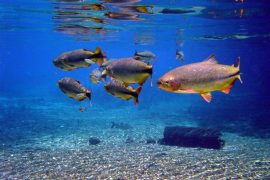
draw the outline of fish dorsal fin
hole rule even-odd
[[[205,62],[213,64],[218,64],[218,61],[216,59],[214,54],[211,54],[210,56],[206,58],[203,62]]]
[[[212,96],[210,92],[206,93],[202,93],[201,95],[204,100],[209,103],[211,102],[212,98]]]

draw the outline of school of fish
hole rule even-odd
[[[65,52],[56,58],[55,58],[53,62],[55,66],[61,69],[70,71],[80,68],[89,67],[96,63],[99,67],[95,69],[89,74],[90,80],[93,84],[97,84],[100,82],[105,82],[104,89],[107,93],[115,97],[125,100],[134,99],[134,103],[136,106],[139,102],[138,98],[144,84],[149,77],[151,77],[151,87],[152,85],[153,64],[151,65],[152,60],[156,58],[155,54],[149,51],[135,52],[132,57],[113,59],[108,60],[104,51],[103,53],[98,46],[95,50],[81,49]],[[189,94],[199,94],[206,102],[210,103],[212,99],[211,91],[219,91],[228,95],[237,78],[242,83],[240,76],[240,57],[238,57],[237,66],[233,65],[227,65],[219,64],[214,55],[211,55],[203,61],[186,65],[180,66],[166,73],[158,79],[157,85],[159,89],[169,92]],[[69,77],[64,77],[58,81],[58,85],[62,92],[69,97],[78,101],[82,101],[87,98],[90,99],[90,105],[92,92],[81,84],[80,81]],[[183,60],[183,52],[176,50],[177,59]],[[85,108],[81,107],[79,112],[83,112]]]

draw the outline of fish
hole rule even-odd
[[[201,62],[194,63],[178,67],[168,72],[164,75],[158,79],[158,88],[169,92],[182,93],[186,93],[190,94],[191,93],[200,94],[203,99],[207,102],[210,103],[212,99],[211,91],[220,91],[228,95],[235,82],[238,78],[242,84],[242,81],[240,75],[240,57],[238,57],[238,66],[231,65],[233,66],[218,64],[218,63],[213,54]]]
[[[129,10],[127,11],[129,11],[141,13],[146,14],[153,14],[153,10],[154,6],[148,5],[123,5],[119,7]]]
[[[152,60],[156,57],[156,55],[150,51],[145,51],[139,52],[135,51],[134,55],[134,59],[143,61],[147,61],[148,62]]]
[[[134,104],[137,105],[138,103],[138,97],[140,93],[142,88],[141,86],[136,89],[134,89],[130,86],[126,87],[124,83],[118,80],[112,80],[111,82],[107,83],[104,87],[106,92],[112,95],[113,96],[120,98],[124,100],[129,100],[133,98],[134,98]]]
[[[184,61],[184,55],[183,51],[179,51],[177,48],[176,53],[176,59],[181,60],[179,61]]]
[[[139,20],[139,16],[140,15],[129,12],[107,12],[103,14],[108,17],[108,18],[122,20]]]
[[[186,9],[178,9],[180,8],[176,9],[165,8],[159,13],[166,14],[179,14],[194,13],[195,11],[196,10]]]
[[[95,51],[93,51],[86,49],[80,49],[66,52],[61,54],[59,57],[55,58],[53,62],[55,66],[61,69],[68,70],[72,70],[84,67],[88,67],[92,64],[97,63],[100,65],[105,61],[106,61],[104,54],[105,53],[102,53],[100,48],[98,46]]]
[[[98,84],[102,79],[103,83],[106,79],[106,74],[102,74],[102,72],[97,68],[93,70],[90,75],[90,81],[95,84]]]
[[[102,73],[103,74],[108,74],[111,78],[120,80],[121,81],[127,86],[133,83],[138,83],[141,87],[150,75],[152,80],[153,65],[147,65],[146,63],[139,61],[135,60],[132,58],[121,58],[110,63],[105,69]],[[151,80],[151,84],[152,86],[152,82]]]
[[[85,87],[81,85],[80,81],[77,80],[72,78],[66,77],[64,77],[58,81],[58,85],[61,91],[69,97],[76,100],[81,101],[82,101],[87,98],[90,100],[90,106],[91,104],[91,91],[86,88]]]
[[[86,109],[86,107],[80,107],[79,110],[80,112],[84,112]]]

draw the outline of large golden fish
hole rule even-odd
[[[240,76],[240,56],[238,59],[238,65],[236,68],[233,64],[232,66],[218,64],[213,54],[205,60],[201,62],[186,65],[176,68],[169,72],[164,75],[158,79],[158,87],[166,91],[178,93],[196,93],[201,95],[204,100],[210,102],[212,98],[211,93],[213,91],[221,91],[226,94],[229,93],[236,79],[239,79],[242,84]]]

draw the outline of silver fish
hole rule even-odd
[[[93,70],[90,75],[90,81],[95,84],[98,84],[102,79],[103,83],[106,79],[106,74],[102,74],[102,72],[97,68]]]
[[[135,51],[134,55],[134,59],[142,61],[144,61],[148,62],[152,60],[156,57],[156,55],[150,51],[145,51],[139,52]]]
[[[177,48],[176,53],[176,59],[181,60],[179,61],[184,61],[184,55],[183,51],[179,51]]]

